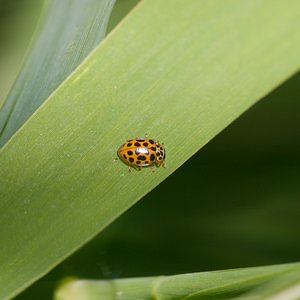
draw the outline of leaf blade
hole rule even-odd
[[[101,42],[105,35],[110,13],[114,4],[115,0],[105,1],[88,0],[82,1],[46,1],[46,5],[44,9],[44,15],[33,47],[13,87],[0,112],[0,147],[2,147],[36,110],[67,77],[92,50]]]
[[[141,3],[131,16],[109,36],[57,90],[39,109],[25,125],[1,151],[0,163],[1,185],[1,209],[0,228],[7,228],[1,242],[6,245],[0,253],[18,269],[21,265],[27,277],[18,277],[25,284],[44,273],[100,231],[164,179],[247,108],[289,76],[299,67],[299,39],[297,30],[292,30],[291,24],[298,28],[299,19],[294,8],[284,15],[281,10],[288,4],[274,1],[253,1],[247,4],[230,1],[220,8],[219,2],[202,1],[201,6],[195,2],[172,1],[172,11],[168,14],[170,2],[151,1]],[[167,169],[160,168],[153,174],[145,170],[127,175],[127,169],[123,164],[112,164],[117,149],[125,140],[147,132],[152,137],[158,138],[167,145]],[[2,269],[4,282],[17,277],[7,263]],[[265,12],[270,12],[272,17],[265,18]],[[234,56],[227,55],[234,47]],[[145,22],[154,26],[142,27]],[[53,239],[58,247],[51,247]],[[274,35],[272,39],[267,39],[270,33]],[[299,2],[289,1],[290,5],[294,4]],[[154,22],[157,11],[161,10]],[[275,45],[279,46],[270,54]],[[279,44],[284,37],[285,43]]]
[[[98,298],[114,299],[116,295],[121,299],[157,299],[164,300],[195,299],[240,299],[248,295],[251,297],[251,292],[256,292],[260,288],[266,286],[274,281],[279,281],[283,277],[294,273],[299,272],[299,263],[259,267],[228,270],[207,272],[184,274],[169,276],[104,280],[74,280],[61,285],[56,291],[54,299],[60,300],[71,299],[85,299],[89,300]],[[256,297],[262,294],[256,293]]]

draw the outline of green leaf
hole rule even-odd
[[[297,13],[300,6],[299,1],[225,1],[163,1],[143,1],[133,12],[67,79],[47,100],[21,129],[0,151],[0,228],[4,228],[0,238],[0,256],[3,261],[0,272],[0,297],[12,295],[44,274],[98,233],[123,212],[168,176],[225,127],[258,100],[294,73],[300,66],[299,56],[300,44],[298,31],[300,20]],[[149,170],[133,171],[130,175],[126,166],[120,162],[113,163],[118,147],[126,140],[146,133],[166,144],[167,158],[167,169],[159,168],[153,174]]]
[[[28,57],[5,103],[0,112],[0,147],[2,147],[36,110],[82,61],[104,38],[110,14],[114,4],[115,0],[67,0],[63,1],[57,0],[48,0],[46,3],[40,29],[35,40],[35,44]]]
[[[283,277],[287,278],[294,274],[299,273],[300,263],[295,264],[291,264],[231,270],[196,273],[178,275],[165,277],[163,276],[157,277],[135,278],[108,280],[75,280],[63,283],[55,293],[55,300],[65,300],[70,299],[75,300],[83,299],[87,300],[102,299],[141,299],[179,300],[184,299],[188,300],[195,299],[209,299],[213,300],[230,299],[267,299],[261,297],[261,291],[257,293],[257,290],[262,287],[265,289],[269,284],[269,295],[275,292],[270,287],[279,282]],[[256,291],[256,298],[251,298],[251,291]],[[280,287],[286,286],[291,282],[286,280]]]
[[[0,110],[4,103],[20,69],[26,50],[28,47],[30,40],[38,21],[44,1],[38,0],[26,0],[18,1],[0,0],[0,42],[1,46],[0,53],[0,100]]]
[[[266,299],[271,300],[296,300],[300,298],[300,271],[299,267],[295,268],[295,269],[276,277],[270,281],[260,286],[259,286],[244,295],[250,299],[255,299],[262,300]]]

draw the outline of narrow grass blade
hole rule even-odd
[[[258,100],[298,70],[300,65],[300,39],[298,31],[300,24],[298,13],[300,2],[291,0],[285,2],[272,0],[236,1],[163,1],[143,1],[133,12],[69,77],[48,99],[21,129],[0,151],[0,244],[5,246],[0,248],[1,267],[0,272],[0,298],[15,294],[49,270],[95,235],[173,172],[220,131]],[[156,169],[155,173],[145,170],[128,173],[128,168],[120,162],[113,163],[118,147],[126,140],[146,133],[166,144],[167,158],[167,168]]]
[[[249,291],[256,290],[280,279],[284,276],[288,276],[293,273],[299,272],[300,268],[299,264],[289,264],[285,265],[278,265],[272,266],[208,272],[185,274],[165,277],[163,276],[157,277],[120,279],[103,281],[89,280],[74,280],[61,285],[55,294],[55,300],[75,300],[83,299],[87,300],[102,299],[110,300],[119,299],[127,300],[131,299],[148,300],[152,299],[169,300],[176,300],[209,299],[214,300],[237,299],[262,299],[261,294],[257,293],[255,298],[251,298]]]
[[[44,12],[38,33],[33,47],[7,99],[0,112],[0,147],[2,147],[33,113],[67,77],[92,50],[99,44],[106,34],[106,29],[111,11],[113,7],[115,0],[66,0],[62,1],[58,0],[48,0],[45,5]]]
[[[5,101],[14,82],[15,81],[19,71],[31,38],[35,28],[36,28],[43,4],[43,1],[39,0],[24,0],[19,2],[3,0],[0,3],[0,59],[0,110]]]
[[[300,267],[295,268],[295,269],[276,277],[270,281],[248,292],[244,296],[250,299],[265,300],[296,300],[300,299]]]

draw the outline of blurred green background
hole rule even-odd
[[[300,132],[299,128],[300,94],[300,72],[259,102],[215,138],[154,190],[118,219],[93,240],[20,295],[15,299],[51,299],[54,287],[65,277],[104,279],[138,276],[162,275],[284,263],[300,261],[300,241],[299,237],[300,221]],[[8,1],[0,0],[0,99],[3,98],[19,67],[41,8],[41,0],[24,0]],[[110,31],[119,21],[138,1],[120,0],[115,7],[110,26]],[[164,137],[158,137],[163,141]]]

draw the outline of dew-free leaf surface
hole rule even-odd
[[[280,265],[261,267],[230,270],[185,274],[171,276],[167,276],[105,280],[75,280],[62,284],[55,294],[55,300],[78,300],[83,299],[88,300],[105,299],[109,300],[118,299],[131,299],[150,300],[154,299],[165,300],[190,300],[198,299],[209,300],[242,299],[262,300],[270,296],[269,300],[274,299],[276,295],[282,295],[285,289],[290,287],[291,283],[295,284],[291,279],[297,272],[299,275],[299,264],[289,264],[285,265]]]
[[[95,235],[173,172],[192,155],[250,106],[297,71],[300,65],[299,53],[300,45],[298,30],[300,23],[298,16],[299,1],[225,1],[155,1],[142,2],[69,77],[49,98],[21,129],[0,151],[0,215],[1,241],[0,256],[1,260],[0,297],[16,294],[22,288],[41,276]],[[153,174],[148,168],[128,174],[128,168],[120,162],[113,163],[118,148],[125,140],[146,134],[165,143],[167,154],[167,168],[157,168]]]
[[[66,0],[62,1],[58,0],[46,0],[44,6],[43,15],[31,50],[9,95],[0,111],[0,146],[1,148],[35,111],[83,60],[104,38],[110,14],[112,10],[115,0]]]

